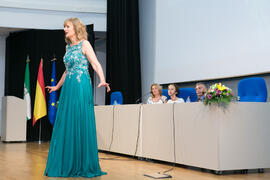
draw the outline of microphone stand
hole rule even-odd
[[[148,92],[142,96],[135,101],[136,104],[140,101],[146,96],[150,94],[152,92]]]

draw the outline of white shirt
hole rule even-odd
[[[184,103],[185,102],[184,99],[181,98],[177,98],[174,102],[172,99],[168,100],[167,104],[168,103]]]
[[[152,98],[153,97],[149,97],[147,101],[147,104],[161,104],[166,103],[167,99],[167,97],[165,96],[160,96],[162,97],[158,100],[160,101],[154,102]]]

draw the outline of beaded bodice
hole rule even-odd
[[[66,76],[70,78],[74,76],[77,78],[78,82],[80,82],[80,79],[83,73],[89,75],[88,70],[89,63],[86,57],[82,52],[82,45],[83,41],[82,40],[79,44],[71,46],[69,44],[67,45],[66,52],[64,56],[64,62],[66,69]]]

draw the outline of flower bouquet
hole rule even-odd
[[[231,100],[235,98],[233,93],[231,89],[225,86],[220,83],[216,84],[213,85],[209,87],[208,91],[205,94],[204,104],[207,105],[209,105],[213,103],[218,104],[223,104],[221,103],[228,104],[232,101]]]

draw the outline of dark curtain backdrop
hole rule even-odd
[[[23,99],[24,87],[24,79],[26,59],[29,54],[30,62],[29,66],[30,72],[30,78],[31,104],[32,118],[33,118],[33,111],[37,79],[38,69],[41,57],[44,60],[43,65],[43,73],[44,77],[45,85],[50,85],[52,64],[51,63],[51,58],[56,57],[57,59],[56,64],[56,68],[57,82],[59,81],[65,69],[63,61],[63,57],[65,52],[65,48],[66,44],[64,40],[64,34],[63,30],[28,30],[26,31],[11,33],[8,37],[6,41],[6,55],[5,78],[5,96],[15,96]],[[27,141],[35,141],[39,140],[39,134],[40,122],[41,124],[41,140],[45,141],[50,140],[52,131],[52,127],[48,119],[48,116],[45,116],[37,121],[34,127],[32,125],[32,119],[30,120],[27,121]],[[93,25],[87,25],[87,31],[89,36],[88,39],[94,47],[94,40]],[[48,106],[49,98],[49,94],[46,90],[46,94],[47,108]],[[93,70],[89,68],[90,75],[93,77]],[[60,91],[58,91],[58,96],[59,98]]]
[[[138,0],[107,0],[107,52],[106,75],[106,80],[110,84],[112,91],[121,91],[123,95],[124,104],[131,104],[135,103],[137,99],[141,97],[141,73],[140,60],[139,37],[139,19]],[[106,104],[109,104],[109,93],[106,98]]]

